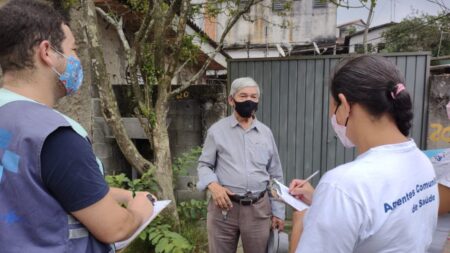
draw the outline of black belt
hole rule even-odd
[[[246,195],[242,196],[238,195],[229,195],[230,200],[234,202],[241,204],[239,205],[247,206],[257,202],[259,200],[265,196],[266,191],[262,191],[258,196],[250,196]]]

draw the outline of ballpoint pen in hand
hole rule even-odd
[[[303,183],[295,187],[301,187],[308,182],[319,173],[319,170],[316,170],[315,172],[305,179]]]
[[[307,178],[303,181],[306,181],[304,183],[308,182],[309,181],[319,173],[319,170],[317,170]]]

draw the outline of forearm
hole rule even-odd
[[[146,192],[141,192],[137,193],[136,197],[129,201],[126,209],[120,206],[112,195],[110,191],[104,198],[90,206],[72,213],[74,217],[78,219],[94,236],[97,239],[105,243],[113,243],[128,238],[153,212],[153,207],[146,195]]]
[[[133,196],[132,192],[128,190],[122,189],[120,188],[110,187],[110,191],[111,195],[118,203],[122,204],[126,204],[130,201],[132,200]]]
[[[124,213],[118,217],[116,224],[110,229],[114,232],[109,235],[105,242],[106,243],[112,243],[124,240],[130,237],[139,227],[144,221],[140,215],[136,211],[128,209],[122,208],[124,209]]]
[[[438,184],[439,196],[440,201],[439,206],[439,215],[444,215],[449,213],[450,211],[450,188],[447,187],[441,184]]]
[[[297,247],[301,237],[303,230],[303,220],[306,210],[301,212],[297,211],[293,212],[292,219],[292,230],[290,244],[289,249],[289,253],[294,253]]]

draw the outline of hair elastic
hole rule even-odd
[[[395,86],[396,91],[395,89],[395,94],[393,90],[391,93],[391,95],[393,99],[397,99],[396,98],[400,92],[406,89],[404,85],[405,84],[399,83]]]

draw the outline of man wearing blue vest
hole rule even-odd
[[[34,253],[73,252],[114,252],[114,248],[111,244],[129,237],[153,211],[152,203],[147,198],[147,192],[138,192],[133,199],[131,192],[108,187],[103,177],[101,167],[94,154],[86,132],[79,124],[52,108],[60,98],[75,93],[80,87],[83,77],[81,65],[76,53],[75,39],[65,20],[54,9],[43,3],[33,0],[10,0],[0,8],[0,65],[3,71],[3,80],[0,84],[0,249],[1,253],[26,252]]]

